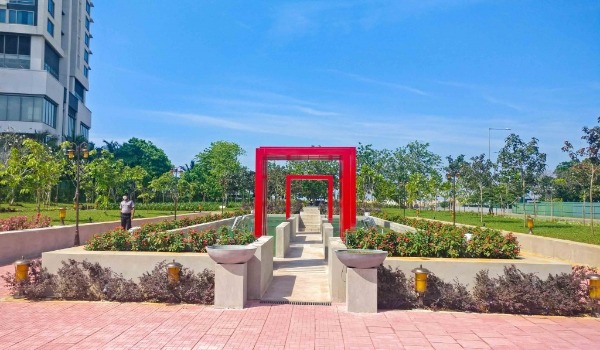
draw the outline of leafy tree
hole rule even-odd
[[[501,167],[501,174],[508,184],[514,191],[514,193],[520,193],[523,199],[524,219],[524,223],[526,226],[525,194],[535,185],[536,181],[544,171],[546,167],[546,154],[539,151],[538,142],[538,138],[533,138],[527,143],[523,142],[519,136],[515,134],[510,134],[505,141],[505,145],[501,150],[498,157],[498,161]]]
[[[110,202],[117,202],[119,194],[118,192],[122,187],[124,183],[125,165],[121,159],[115,159],[113,154],[106,150],[101,150],[99,155],[96,150],[90,152],[94,159],[85,165],[83,173],[88,173],[89,175],[82,178],[82,180],[88,182],[83,186],[94,186],[96,197],[95,202],[106,210]]]
[[[446,173],[446,177],[450,183],[451,191],[452,191],[451,195],[456,198],[459,186],[458,178],[460,178],[461,174],[464,170],[466,163],[464,159],[466,157],[462,154],[461,154],[455,158],[451,156],[446,157],[448,164],[445,168]],[[457,202],[453,201],[449,209],[455,208]]]
[[[139,139],[135,137],[119,146],[117,142],[107,143],[107,148],[112,149],[116,159],[122,159],[124,164],[132,168],[138,166],[144,168],[147,173],[146,182],[150,179],[157,178],[172,168],[172,164],[163,150],[159,148],[150,141]]]
[[[492,175],[493,166],[492,162],[486,158],[485,154],[479,154],[481,155],[472,157],[470,163],[466,163],[463,167],[463,171],[465,183],[470,188],[479,192],[479,201],[480,221],[483,225],[483,208],[484,198],[483,200],[484,190],[490,188],[493,182],[493,173]]]
[[[594,233],[594,229],[593,192],[594,184],[598,176],[598,167],[600,163],[600,126],[596,126],[592,128],[585,126],[582,129],[584,135],[580,138],[585,141],[587,145],[575,150],[573,145],[567,140],[562,148],[563,152],[567,152],[572,160],[578,162],[577,167],[587,174],[589,186],[590,214],[591,226],[591,232]],[[597,121],[600,123],[600,116]]]
[[[339,165],[337,161],[306,160],[304,161],[288,161],[286,167],[285,174],[333,175],[334,177],[334,188],[338,183]],[[294,181],[292,184],[292,195],[303,197],[308,199],[314,201],[320,198],[326,197],[327,191],[327,182],[323,181]],[[281,184],[285,184],[284,180]]]

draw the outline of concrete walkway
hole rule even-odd
[[[274,263],[273,280],[262,299],[263,301],[292,302],[310,302],[319,303],[330,302],[328,282],[328,269],[326,261],[324,260],[323,247],[320,233],[316,232],[301,232],[296,235],[296,239],[291,243],[287,258],[274,258]]]

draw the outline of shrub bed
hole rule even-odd
[[[463,285],[457,282],[448,283],[436,277],[433,273],[428,276],[428,286],[423,298],[424,307],[435,310],[474,311],[474,312],[571,316],[588,314],[592,312],[592,302],[588,295],[588,286],[587,275],[594,270],[580,266],[575,266],[570,274],[549,275],[547,279],[543,280],[533,274],[523,273],[513,265],[505,268],[503,275],[496,277],[490,277],[487,270],[483,270],[478,273],[472,293]],[[407,278],[402,271],[380,266],[378,270],[378,307],[382,309],[411,309],[417,307],[417,295],[414,291],[414,277]]]
[[[186,218],[179,220],[167,220],[156,223],[143,224],[140,229],[131,233],[119,227],[104,233],[95,235],[85,244],[84,249],[92,251],[145,251],[168,252],[206,252],[205,246],[217,244],[248,244],[254,242],[255,238],[253,233],[239,230],[231,230],[225,227],[218,230],[208,230],[202,231],[190,230],[186,233],[178,232],[167,232],[171,230],[187,227],[242,215],[247,213],[238,211],[229,213],[211,215],[192,218]]]
[[[14,273],[7,273],[2,277],[13,296],[19,295],[32,300],[39,300],[51,295],[58,299],[71,300],[134,302],[149,301],[153,302],[213,304],[214,298],[214,272],[206,270],[198,274],[184,267],[181,271],[179,283],[169,283],[165,261],[156,265],[154,269],[139,277],[139,283],[115,273],[109,268],[104,268],[97,263],[93,264],[86,261],[78,262],[70,259],[59,269],[56,275],[48,273],[46,269],[41,267],[41,260],[35,260],[30,267],[28,280],[17,282]]]
[[[41,216],[39,213],[29,218],[26,216],[16,216],[5,219],[0,219],[0,232],[18,230],[28,229],[49,227],[51,223],[52,219],[48,216]]]
[[[520,250],[516,237],[511,234],[505,236],[500,231],[491,229],[457,227],[437,222],[394,217],[385,219],[417,228],[417,232],[400,233],[392,230],[379,227],[363,228],[347,231],[345,237],[345,243],[348,248],[373,249],[380,249],[388,251],[388,256],[409,257],[471,258],[512,259],[518,257]],[[465,237],[466,233],[472,234],[470,240]]]

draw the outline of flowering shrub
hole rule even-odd
[[[387,219],[409,226],[415,227],[417,232],[402,233],[379,227],[363,228],[347,231],[345,237],[345,244],[350,248],[373,249],[379,249],[387,251],[389,256],[424,257],[455,258],[480,258],[513,259],[519,256],[520,248],[515,236],[511,234],[505,236],[499,231],[491,229],[457,227],[437,222],[397,217]],[[467,240],[464,235],[470,232],[471,238]]]
[[[5,219],[0,219],[0,232],[7,231],[19,230],[28,229],[49,227],[52,219],[48,216],[41,216],[39,212],[38,214],[29,218],[26,216],[16,216]]]
[[[130,233],[119,227],[102,234],[94,235],[85,246],[85,250],[96,251],[143,251],[166,252],[206,252],[206,246],[218,244],[239,244],[244,245],[254,242],[255,238],[253,233],[239,230],[232,230],[227,227],[222,227],[218,230],[211,229],[202,231],[190,230],[186,232],[167,232],[175,226],[183,227],[196,225],[198,220],[186,218],[182,220],[178,220],[176,224],[172,222],[165,222],[143,225],[140,229]],[[210,215],[211,221],[221,220],[221,215]]]

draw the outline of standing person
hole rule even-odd
[[[133,217],[135,209],[135,205],[133,201],[128,198],[128,195],[123,195],[123,200],[120,204],[121,218],[121,227],[125,230],[129,230],[131,227]]]

